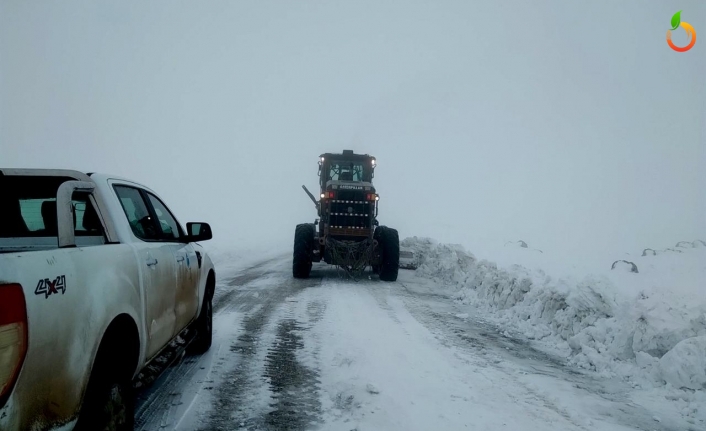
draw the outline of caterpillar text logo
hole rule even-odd
[[[667,31],[667,36],[666,36],[668,45],[674,50],[678,52],[685,52],[691,49],[695,45],[696,39],[696,33],[694,28],[690,24],[686,22],[682,22],[680,16],[682,11],[681,10],[674,14],[671,20],[672,29]],[[689,38],[689,43],[683,47],[679,47],[673,44],[671,36],[671,32],[675,30],[680,27],[684,28]]]
[[[39,280],[38,284],[35,290],[35,294],[38,295],[44,294],[46,299],[53,294],[58,294],[60,289],[63,296],[64,292],[65,294],[66,286],[65,275],[62,275],[53,280],[45,279]]]

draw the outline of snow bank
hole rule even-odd
[[[617,259],[606,259],[605,271],[580,277],[564,274],[558,279],[531,265],[508,264],[502,267],[488,260],[480,260],[459,245],[440,244],[431,239],[414,237],[403,240],[401,245],[414,251],[418,267],[416,275],[440,282],[453,292],[454,298],[487,313],[496,322],[539,342],[545,347],[564,355],[575,365],[598,372],[607,377],[619,376],[631,379],[638,385],[657,386],[668,384],[675,388],[706,389],[706,249],[700,241],[679,243],[678,248],[628,257],[640,270],[634,273],[631,265],[610,265]],[[536,257],[532,257],[526,262],[536,262]]]
[[[706,388],[706,375],[703,370],[706,370],[706,336],[687,338],[680,342],[663,356],[658,364],[665,380],[673,386],[681,388],[698,389],[702,389]]]

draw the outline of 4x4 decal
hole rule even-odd
[[[39,280],[38,284],[35,290],[35,294],[38,295],[45,294],[45,299],[54,294],[58,294],[60,289],[63,296],[64,292],[65,294],[66,286],[65,275],[61,275],[54,279],[53,281],[47,278],[45,279]]]

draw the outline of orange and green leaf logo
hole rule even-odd
[[[672,29],[668,30],[666,36],[668,45],[674,50],[678,52],[685,52],[691,49],[694,45],[696,41],[696,33],[694,28],[689,23],[681,21],[681,10],[674,14],[671,20]],[[680,47],[676,46],[672,41],[671,32],[675,30],[680,27],[684,28],[689,38],[689,42],[686,46]]]

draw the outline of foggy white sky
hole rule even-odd
[[[182,221],[210,221],[219,240],[241,245],[259,238],[291,242],[295,223],[312,222],[317,214],[299,185],[315,188],[318,154],[349,149],[377,156],[379,164],[375,177],[381,197],[381,223],[399,228],[401,236],[422,235],[474,244],[522,239],[538,248],[573,251],[576,247],[628,251],[706,237],[706,2],[700,1],[502,1],[268,1],[32,2],[1,0],[0,5],[0,167],[58,167],[112,173],[141,181],[161,194]],[[673,13],[679,10],[700,36],[694,48],[685,54],[671,51],[664,40]],[[687,38],[680,29],[673,40],[682,46]]]

